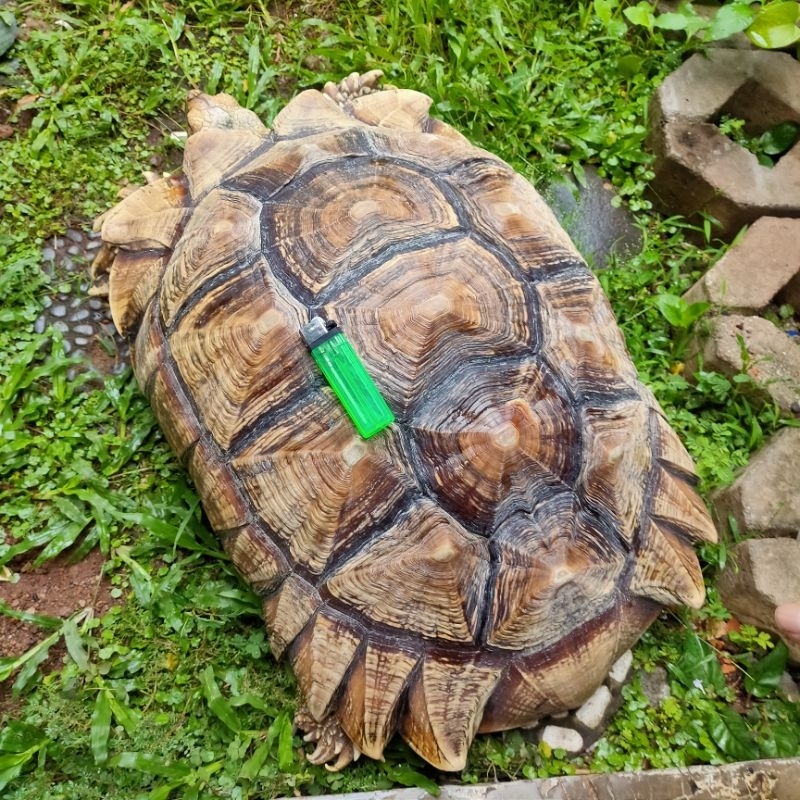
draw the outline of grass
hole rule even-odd
[[[566,168],[580,177],[586,163],[595,164],[641,221],[646,241],[641,253],[601,274],[638,367],[697,461],[704,493],[731,480],[732,473],[783,422],[772,408],[753,408],[741,384],[707,372],[692,384],[681,373],[683,328],[672,326],[654,296],[679,296],[721,252],[717,242],[698,247],[683,221],[659,219],[643,194],[650,175],[644,142],[647,101],[658,82],[679,63],[686,45],[657,31],[628,25],[617,2],[535,3],[506,0],[481,5],[459,0],[389,0],[382,4],[353,0],[275,5],[205,0],[165,5],[33,0],[11,4],[23,34],[0,61],[0,119],[14,130],[0,145],[0,525],[0,577],[10,578],[20,558],[42,563],[67,550],[76,559],[97,545],[120,605],[102,618],[51,619],[0,608],[43,629],[44,642],[18,659],[0,658],[0,678],[11,682],[16,704],[1,720],[0,787],[6,798],[249,798],[420,785],[430,787],[437,777],[400,743],[391,746],[385,763],[361,762],[337,776],[306,764],[290,726],[295,694],[292,675],[269,656],[255,597],[243,588],[203,523],[196,500],[129,375],[88,383],[86,375],[75,378],[56,331],[34,332],[43,297],[58,287],[41,269],[43,240],[69,226],[85,226],[146,168],[166,169],[180,162],[179,143],[168,134],[181,128],[185,89],[225,90],[269,120],[295,91],[355,71],[381,66],[390,82],[428,92],[437,114],[538,182]],[[711,600],[701,613],[661,619],[636,650],[637,664],[645,670],[669,663],[674,701],[649,708],[636,681],[626,691],[626,703],[594,754],[570,760],[515,733],[479,739],[462,782],[628,768],[722,762],[748,757],[797,754],[800,713],[773,690],[786,653],[762,635],[708,646],[714,624],[727,616],[713,589],[714,570],[726,559],[725,545],[703,548]],[[39,667],[59,642],[67,648],[64,668],[44,675]],[[735,665],[739,692],[718,672],[725,658]]]

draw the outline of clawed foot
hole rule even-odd
[[[306,732],[303,741],[316,743],[316,749],[307,756],[308,761],[314,764],[324,764],[325,768],[332,772],[337,772],[359,758],[361,754],[345,733],[335,716],[329,715],[321,721],[315,720],[306,708],[302,707],[297,713],[294,720],[295,728]]]
[[[323,91],[341,106],[354,98],[375,92],[380,91],[378,84],[383,75],[382,71],[375,69],[362,74],[354,72],[337,84],[330,82],[325,85]]]

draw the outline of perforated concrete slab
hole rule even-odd
[[[668,213],[679,213],[689,217],[704,211],[717,221],[716,235],[730,240],[745,225],[764,215],[787,217],[800,217],[800,142],[796,144],[771,167],[760,165],[755,155],[723,134],[718,125],[723,116],[744,120],[746,132],[755,136],[782,122],[800,123],[800,62],[788,54],[772,52],[714,49],[705,54],[695,54],[665,80],[652,99],[649,144],[656,156],[651,190],[657,203]]]

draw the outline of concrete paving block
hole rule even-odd
[[[776,434],[753,456],[747,466],[731,485],[715,493],[711,498],[715,513],[722,529],[727,528],[732,517],[740,535],[756,534],[772,537],[800,535],[800,428],[787,427]]]
[[[683,295],[688,303],[707,301],[731,311],[744,313],[761,311],[783,290],[795,275],[800,275],[800,219],[760,217],[747,231],[740,241],[736,244]]]
[[[776,403],[785,413],[800,414],[800,343],[779,329],[768,320],[753,316],[728,315],[710,318],[707,332],[700,334],[690,346],[686,362],[686,373],[691,376],[699,369],[701,362],[704,369],[719,372],[729,377],[739,374],[745,369],[743,349],[746,354],[746,372],[755,382],[752,393],[756,399]]]
[[[695,54],[664,80],[651,101],[649,144],[656,157],[651,191],[656,202],[664,211],[692,217],[703,211],[716,220],[715,234],[730,241],[743,226],[763,216],[800,217],[800,144],[796,144],[773,168],[759,164],[755,155],[723,134],[717,124],[724,115],[745,120],[747,133],[758,134],[781,122],[791,121],[800,123],[800,63],[789,54],[755,50],[713,49],[704,54]]]
[[[800,757],[783,759],[768,759],[717,766],[703,765],[658,770],[604,774],[590,774],[477,785],[442,785],[438,796],[439,800],[587,800],[722,800],[800,800]],[[338,800],[432,800],[432,796],[422,789],[410,788],[337,795]],[[331,795],[307,798],[307,800],[329,800]]]
[[[718,589],[723,603],[740,621],[777,634],[779,634],[773,618],[776,606],[786,602],[797,602],[800,598],[800,541],[788,538],[754,538],[737,544],[731,549],[729,561],[718,580]],[[790,658],[796,662],[800,662],[800,646],[787,641]]]

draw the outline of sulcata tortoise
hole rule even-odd
[[[270,130],[227,95],[190,94],[184,169],[135,191],[97,221],[105,243],[93,267],[100,291],[107,287],[114,324],[131,341],[134,372],[172,448],[191,473],[208,518],[238,570],[260,596],[273,654],[289,656],[303,700],[295,722],[317,746],[310,760],[340,768],[362,752],[378,760],[394,732],[439,770],[461,770],[475,733],[531,726],[543,716],[580,706],[665,605],[701,606],[705,593],[693,543],[716,540],[714,528],[694,486],[693,464],[649,390],[640,383],[602,289],[536,191],[507,165],[428,114],[430,98],[414,91],[378,87],[378,71],[300,93],[278,114]],[[362,438],[315,364],[299,333],[312,320],[338,323],[397,420],[372,438]]]

